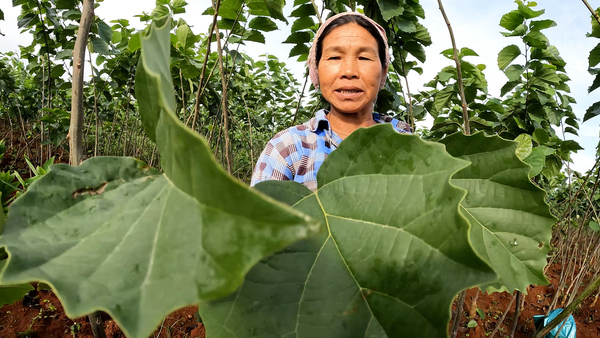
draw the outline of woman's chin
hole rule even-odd
[[[332,111],[343,114],[368,114],[373,112],[373,107],[367,107],[359,105],[337,105],[336,107],[332,106]]]

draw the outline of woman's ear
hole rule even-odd
[[[380,90],[385,86],[385,82],[387,79],[387,74],[389,67],[383,67],[380,76],[381,76],[380,81]]]

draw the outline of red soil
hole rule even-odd
[[[513,296],[506,292],[488,295],[480,293],[475,306],[484,311],[485,319],[480,318],[472,308],[472,302],[478,289],[468,289],[463,308],[463,314],[457,337],[490,337],[511,301]],[[553,299],[560,278],[560,265],[554,264],[548,269],[547,274],[550,284],[546,286],[529,286],[517,323],[515,338],[531,337],[535,330],[533,316],[545,314]],[[577,338],[591,338],[600,337],[600,301],[594,303],[595,294],[591,294],[573,314],[577,325]],[[515,301],[511,307],[495,337],[508,337],[512,326],[512,320],[515,310]],[[473,328],[466,327],[470,320],[475,320],[478,325]],[[580,292],[589,284],[584,282]],[[470,317],[469,313],[475,313],[474,317]]]
[[[13,304],[3,306],[0,310],[0,338],[22,338],[26,337],[35,338],[93,338],[91,327],[87,317],[82,317],[72,320],[65,315],[63,308],[55,294],[50,291],[42,290],[35,295],[32,301],[26,302],[28,306],[23,306],[23,301],[19,301]],[[204,326],[197,322],[195,316],[198,306],[190,306],[176,311],[167,316],[151,337],[172,338],[205,338]],[[120,338],[125,336],[117,325],[107,314],[105,318],[105,330],[107,338]]]
[[[0,338],[24,337],[57,338],[61,337],[68,338],[76,337],[93,338],[87,317],[78,318],[71,320],[64,313],[63,308],[53,292],[42,290],[24,307],[23,300],[0,308]],[[459,329],[458,337],[489,337],[507,308],[512,298],[510,293],[479,294],[476,305],[486,316],[482,319],[471,306],[477,289],[469,289],[467,294]],[[534,331],[533,315],[544,314],[551,302],[557,286],[560,273],[560,266],[554,265],[547,271],[551,284],[547,286],[531,286],[528,291],[517,324],[515,338],[531,337]],[[180,338],[205,337],[204,326],[196,321],[197,306],[191,306],[176,311],[167,316],[151,337],[176,337]],[[577,338],[600,337],[600,301],[594,303],[594,293],[581,306],[574,314],[577,325]],[[507,337],[511,327],[515,306],[514,302],[495,337]],[[118,326],[109,316],[105,315],[106,337],[125,337]],[[467,327],[467,323],[474,319],[478,325],[473,328]],[[474,318],[469,316],[470,312],[475,313]]]

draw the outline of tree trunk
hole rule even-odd
[[[70,160],[70,165],[79,165],[83,159],[83,125],[84,119],[83,92],[85,55],[88,36],[94,15],[94,0],[84,0],[83,4],[81,20],[73,52],[73,70],[72,91],[71,114],[70,128],[69,132]],[[104,325],[99,311],[89,315],[90,324],[95,338],[105,338]]]
[[[96,338],[106,338],[104,323],[101,317],[101,313],[100,311],[96,311],[88,316],[92,330],[93,336]]]
[[[88,36],[94,14],[94,0],[84,0],[83,5],[82,15],[73,53],[73,70],[72,93],[71,111],[70,132],[69,130],[70,162],[71,165],[79,165],[83,158],[83,125],[84,119],[83,96],[83,86],[84,70],[85,54]]]
[[[232,172],[232,159],[230,151],[229,127],[228,123],[229,121],[228,117],[227,104],[227,84],[224,69],[222,57],[222,49],[219,32],[218,23],[215,26],[215,31],[217,40],[218,58],[219,66],[221,74],[222,90],[222,103],[221,107],[224,121],[223,125],[223,129],[225,144],[225,160],[227,167],[227,171],[230,175]]]

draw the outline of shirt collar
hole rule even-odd
[[[322,130],[327,132],[331,134],[330,124],[326,116],[328,114],[328,110],[322,109],[317,111],[314,118],[311,119],[307,124],[309,128],[312,132],[316,132]],[[409,125],[404,122],[398,120],[389,116],[378,114],[380,113],[373,113],[373,120],[378,123],[390,123],[396,131],[403,133],[410,132],[412,131]]]

